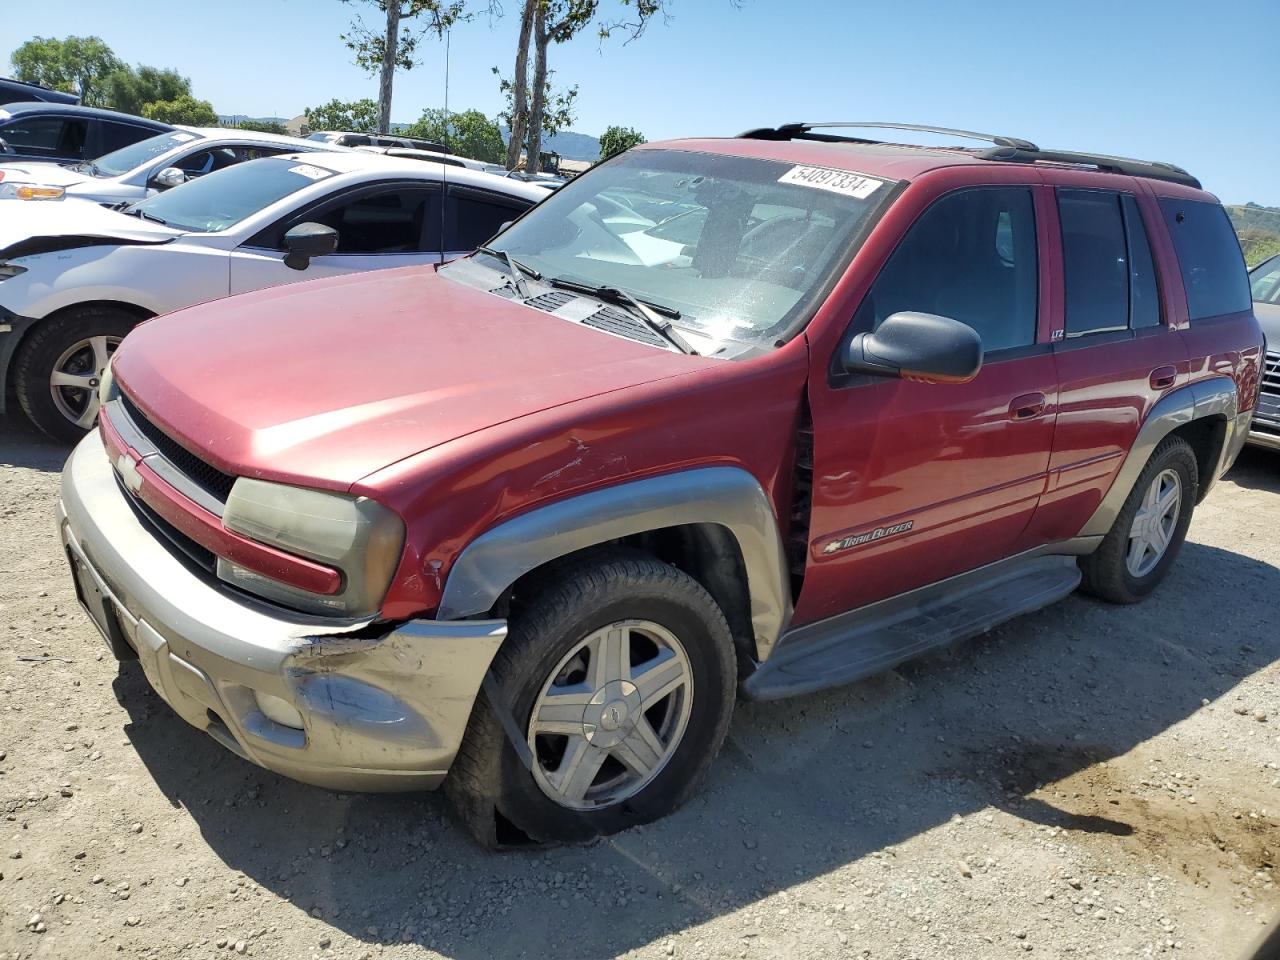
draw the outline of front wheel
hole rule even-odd
[[[1155,450],[1099,548],[1091,555],[1081,558],[1082,585],[1086,591],[1114,603],[1129,604],[1145,598],[1159,585],[1176,557],[1185,538],[1198,495],[1199,479],[1197,460],[1192,447],[1182,438],[1174,436],[1166,439]]]
[[[545,578],[537,596],[514,611],[507,640],[490,667],[501,704],[511,712],[528,749],[528,769],[512,747],[485,693],[476,704],[463,745],[447,780],[447,789],[469,830],[486,846],[499,846],[503,821],[535,842],[581,842],[659,818],[687,800],[706,773],[725,736],[734,704],[736,669],[732,640],[724,615],[707,592],[688,575],[643,553],[618,550],[566,568],[555,579]]]

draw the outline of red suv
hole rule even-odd
[[[733,137],[648,144],[604,163],[547,198],[473,256],[448,264],[304,283],[207,304],[143,324],[124,341],[104,388],[100,429],[77,446],[64,473],[59,521],[82,601],[120,659],[134,658],[175,712],[248,760],[300,780],[342,789],[448,788],[469,828],[484,842],[581,840],[665,815],[691,794],[722,744],[736,697],[768,699],[850,682],[1064,597],[1077,588],[1122,604],[1150,595],[1173,563],[1196,505],[1241,449],[1258,392],[1263,345],[1239,248],[1224,210],[1188,173],[1170,165],[1041,149],[1021,139],[992,137],[978,150],[888,144],[798,124]]]

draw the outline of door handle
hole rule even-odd
[[[1041,393],[1032,393],[1015,397],[1011,402],[1009,408],[1009,419],[1019,421],[1034,419],[1042,415],[1045,409],[1046,401],[1045,395]]]
[[[1175,381],[1177,372],[1175,366],[1162,366],[1152,371],[1149,380],[1150,387],[1154,390],[1163,390],[1173,385]]]

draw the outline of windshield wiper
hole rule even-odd
[[[136,206],[131,209],[122,211],[146,220],[162,225],[167,226],[168,224],[166,220],[151,214]]]
[[[679,310],[664,305],[638,299],[628,292],[619,288],[610,286],[597,286],[561,278],[552,278],[547,282],[553,287],[583,293],[614,304],[629,307],[634,315],[683,353],[687,355],[699,355],[697,351],[678,333],[668,319],[679,319],[681,315]]]
[[[501,260],[507,265],[511,279],[518,295],[525,299],[530,299],[530,294],[524,279],[525,275],[534,280],[542,280],[541,273],[516,259],[508,251],[482,246],[478,246],[475,251]]]

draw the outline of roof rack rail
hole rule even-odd
[[[1027,163],[1044,162],[1091,166],[1100,171],[1171,182],[1202,190],[1201,182],[1183,168],[1167,162],[1142,160],[1081,152],[1056,150],[1026,150],[1000,147],[978,154],[984,159],[1008,162],[1022,162]]]
[[[816,134],[811,131],[824,128],[891,129],[931,133],[988,142],[997,146],[1037,151],[1036,145],[1025,139],[987,134],[951,128],[893,122],[856,122],[788,123],[775,128],[760,128],[747,131],[738,136],[742,138],[777,140],[806,139],[818,140],[874,143],[879,141],[866,138],[844,137],[826,134]]]
[[[826,142],[871,143],[884,142],[875,139],[814,132],[821,129],[843,128],[901,130],[930,133],[983,141],[993,144],[993,148],[976,154],[979,158],[995,161],[1028,163],[1043,162],[1090,166],[1100,171],[1172,182],[1202,190],[1200,181],[1184,169],[1173,164],[1157,161],[1147,161],[1097,154],[1039,148],[1036,144],[1021,138],[986,134],[950,128],[891,122],[858,122],[788,123],[775,128],[759,128],[742,132],[741,138],[783,141],[801,139]]]

